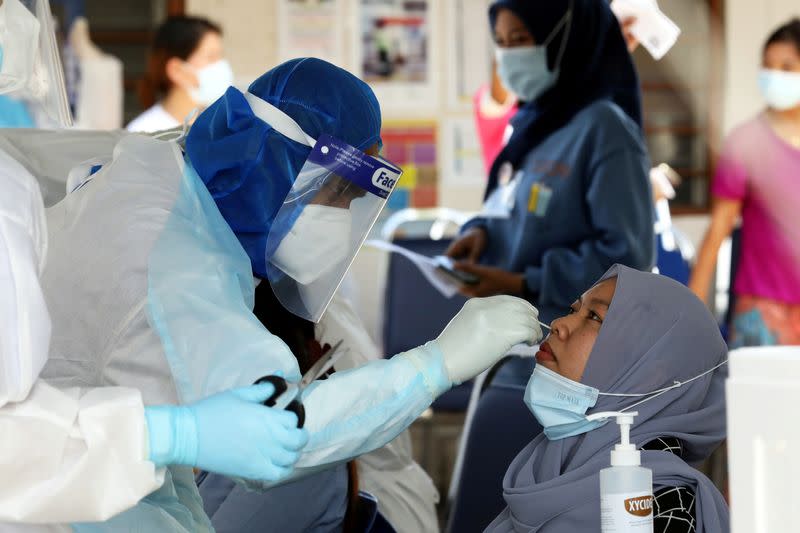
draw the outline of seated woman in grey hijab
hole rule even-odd
[[[707,458],[725,438],[724,378],[727,349],[710,311],[685,287],[665,277],[616,265],[574,303],[569,314],[553,321],[551,332],[536,355],[537,364],[526,389],[525,402],[545,429],[512,461],[502,484],[507,507],[485,530],[492,533],[519,532],[555,533],[600,531],[599,471],[609,466],[611,449],[619,441],[620,431],[615,423],[589,422],[584,416],[601,411],[637,410],[630,438],[641,450],[642,465],[653,471],[655,533],[726,532],[730,529],[727,503],[709,479],[692,467]]]

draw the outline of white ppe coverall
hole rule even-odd
[[[147,437],[141,392],[128,388],[55,388],[39,379],[40,371],[47,361],[51,324],[38,278],[46,259],[47,241],[44,208],[39,187],[31,174],[4,150],[0,149],[0,476],[4,481],[0,486],[0,531],[60,531],[62,527],[13,524],[9,522],[51,523],[84,520],[102,520],[132,506],[163,483],[165,470],[157,468],[148,460]]]

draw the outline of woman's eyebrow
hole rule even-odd
[[[609,309],[611,303],[600,299],[596,297],[591,297],[588,303],[591,304],[597,304],[602,305]],[[586,303],[582,294],[577,301],[581,304],[579,305],[583,305]]]
[[[594,297],[590,299],[590,303],[597,304],[604,306],[608,309],[610,307],[610,303],[604,300],[599,299]]]
[[[526,38],[530,35],[526,28],[522,27],[518,27],[513,29],[508,32],[510,38]]]

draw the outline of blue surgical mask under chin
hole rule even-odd
[[[562,376],[538,363],[527,385],[524,397],[525,403],[542,426],[545,434],[549,440],[558,440],[588,432],[604,425],[608,420],[589,421],[585,418],[587,409],[595,406],[599,395],[598,389],[574,381]]]
[[[536,365],[525,391],[524,401],[535,417],[544,428],[544,432],[549,440],[557,440],[582,434],[598,428],[606,424],[609,419],[586,420],[586,411],[595,406],[599,396],[639,399],[621,410],[628,411],[644,403],[712,373],[727,363],[726,358],[724,361],[694,377],[681,381],[674,381],[671,385],[645,393],[601,393],[596,388],[573,381],[539,364]]]

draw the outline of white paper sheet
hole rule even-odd
[[[668,17],[662,12],[655,0],[614,0],[610,7],[618,19],[622,20],[631,17],[635,17],[636,21],[631,28],[631,32],[656,60],[661,60],[676,42],[681,32],[680,28]]]
[[[435,288],[443,295],[447,298],[451,298],[458,293],[460,285],[446,276],[440,273],[435,264],[433,258],[416,253],[390,242],[379,240],[368,240],[363,245],[375,249],[387,251],[391,253],[399,253],[411,261],[431,284]]]

